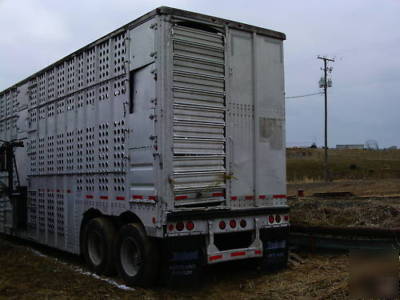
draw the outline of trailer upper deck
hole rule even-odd
[[[35,73],[4,90],[0,91],[0,95],[5,93],[25,83],[50,69],[64,61],[69,59],[83,52],[88,49],[101,43],[110,38],[119,34],[124,31],[131,29],[143,23],[157,15],[167,15],[176,16],[181,18],[196,19],[199,23],[211,24],[215,26],[226,26],[246,31],[255,32],[273,38],[281,40],[285,40],[286,36],[284,33],[235,21],[225,19],[208,15],[183,10],[165,6],[161,6],[113,31],[107,34],[87,45],[60,59]]]

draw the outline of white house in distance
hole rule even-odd
[[[365,149],[365,148],[364,144],[344,144],[340,145],[336,145],[336,149]]]

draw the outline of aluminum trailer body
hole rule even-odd
[[[179,274],[179,266],[189,266],[189,261],[209,264],[245,258],[259,258],[263,262],[285,261],[286,242],[289,223],[286,199],[283,49],[284,34],[236,22],[166,7],[160,7],[60,60],[0,93],[1,184],[0,213],[0,232],[31,240],[76,254],[83,253],[93,269],[100,273],[105,272],[108,251],[119,253],[122,276],[128,283],[148,284],[155,275],[145,269],[167,265],[171,272]],[[146,266],[146,252],[159,257],[154,265],[143,267],[128,255],[137,252],[144,257]],[[117,251],[111,251],[114,237],[120,240]],[[140,237],[123,240],[129,233]],[[135,224],[134,232],[128,228],[129,224]],[[141,239],[145,239],[146,246],[141,248]]]

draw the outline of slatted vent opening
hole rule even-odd
[[[174,145],[173,149],[174,159],[174,178],[175,206],[200,206],[217,205],[225,200],[225,78],[224,55],[224,36],[220,33],[199,27],[176,25],[173,29],[173,110],[174,114],[173,123]]]

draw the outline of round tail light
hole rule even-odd
[[[178,231],[182,231],[184,228],[184,223],[182,222],[180,222],[176,224],[176,228]]]
[[[226,228],[226,223],[224,221],[220,221],[219,224],[219,228],[222,230]]]
[[[236,228],[237,225],[236,220],[230,220],[230,222],[229,223],[231,228]]]
[[[240,226],[243,228],[244,228],[248,225],[247,224],[246,220],[242,219],[240,222]]]
[[[280,215],[276,215],[275,219],[277,223],[280,223],[281,221],[281,216]]]
[[[171,231],[175,230],[174,229],[174,224],[169,224],[168,226],[168,230]]]
[[[192,221],[188,221],[186,224],[186,229],[190,231],[194,229],[194,223]]]
[[[273,222],[274,224],[275,219],[273,215],[270,215],[268,219],[270,221],[268,222],[272,224]]]

